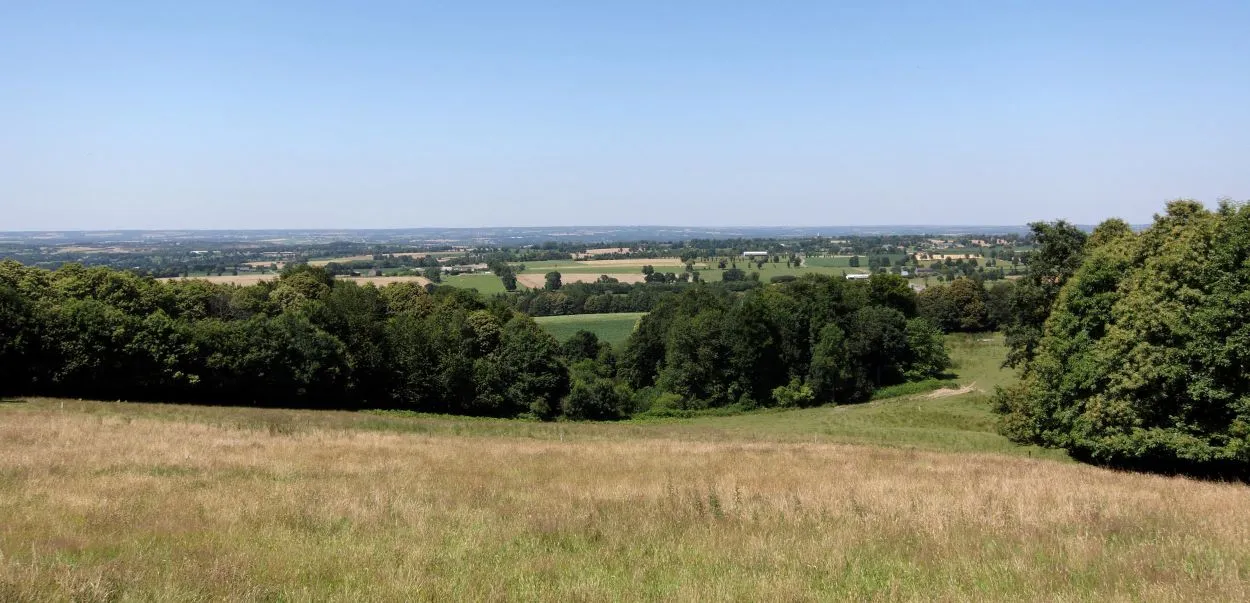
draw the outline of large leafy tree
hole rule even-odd
[[[978,279],[960,278],[948,285],[928,287],[917,296],[917,304],[919,315],[927,319],[946,332],[974,332],[988,330],[994,325],[989,316],[989,293]]]
[[[1214,213],[1195,202],[1177,201],[1145,231],[1136,235],[1120,220],[1100,225],[1091,238],[1085,261],[1062,288],[1021,383],[995,396],[1006,434],[1015,440],[1065,448],[1077,457],[1104,464],[1169,471],[1246,475],[1250,464],[1250,320],[1250,208],[1225,203]]]

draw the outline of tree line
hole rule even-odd
[[[603,313],[649,312],[661,301],[698,285],[692,282],[656,283],[622,283],[611,277],[602,277],[595,282],[581,282],[563,283],[555,289],[526,289],[504,297],[503,301],[514,309],[533,316],[546,316]],[[762,286],[758,281],[711,283],[707,285],[731,291],[743,291]]]
[[[53,271],[0,262],[0,383],[7,393],[93,398],[317,408],[379,408],[504,417],[611,419],[647,411],[662,394],[668,407],[690,409],[738,404],[743,407],[863,401],[876,386],[937,374],[947,363],[939,332],[915,315],[915,297],[901,280],[848,284],[837,278],[807,276],[785,285],[741,291],[719,285],[690,286],[661,300],[620,355],[585,332],[562,345],[502,298],[486,300],[471,290],[397,283],[380,288],[337,280],[323,268],[289,266],[278,279],[247,286],[221,285],[199,280],[161,281],[107,268],[69,265]]]
[[[260,405],[317,408],[392,408],[475,415],[556,417],[569,387],[569,376],[557,342],[527,316],[463,290],[439,287],[431,293],[409,282],[379,288],[335,280],[325,269],[302,266],[288,268],[278,280],[240,287],[195,280],[163,282],[105,268],[70,265],[52,272],[3,261],[0,266],[0,381],[9,393],[117,399]]]

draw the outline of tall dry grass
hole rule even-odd
[[[47,407],[0,410],[0,600],[377,599],[556,599],[561,600],[650,599],[1205,600],[1250,600],[1250,489],[1243,486],[1113,472],[1077,465],[995,455],[955,454],[828,444],[678,441],[662,439],[543,441],[522,438],[404,434],[330,429],[291,433],[193,421],[81,412],[81,405],[65,411]]]

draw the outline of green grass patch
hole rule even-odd
[[[595,333],[601,341],[606,341],[616,348],[623,346],[644,313],[608,313],[606,314],[588,314],[542,317],[535,318],[536,322],[559,340],[563,342],[580,330],[586,330]]]
[[[500,278],[493,274],[460,274],[462,275],[443,276],[441,284],[460,288],[475,289],[480,293],[488,296],[507,292]]]

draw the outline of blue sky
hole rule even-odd
[[[1007,224],[1061,217],[1089,224],[1110,216],[1145,222],[1172,197],[1250,199],[1250,2],[699,2],[103,2],[13,1],[0,4],[0,229],[397,227],[616,224],[727,225]]]

